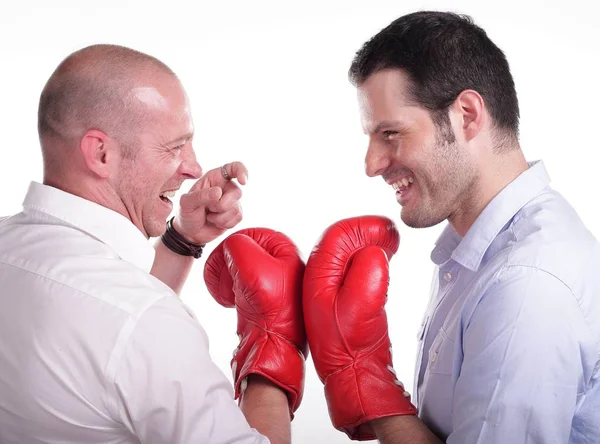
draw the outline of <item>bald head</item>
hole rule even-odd
[[[90,129],[99,130],[126,146],[135,143],[135,134],[150,119],[146,109],[155,105],[161,100],[160,94],[150,86],[157,77],[176,77],[172,70],[156,58],[129,48],[113,45],[93,45],[75,52],[62,61],[50,77],[41,94],[38,113],[38,128],[45,166],[51,168],[70,147],[76,147],[79,139]]]

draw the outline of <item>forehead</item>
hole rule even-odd
[[[139,102],[143,106],[150,109],[154,109],[158,110],[163,107],[167,106],[167,100],[156,87],[152,86],[135,86],[130,92],[131,100]]]
[[[377,72],[369,76],[358,88],[358,98],[363,125],[368,126],[382,120],[398,119],[403,115],[413,113],[415,106],[411,101],[409,91],[410,83],[408,77],[403,71],[396,69],[385,69]]]
[[[166,76],[152,81],[139,84],[131,90],[130,96],[147,116],[153,132],[159,133],[166,138],[177,136],[180,133],[188,133],[193,132],[193,126],[189,101],[187,95],[180,83],[176,78]]]

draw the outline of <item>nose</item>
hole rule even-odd
[[[384,148],[380,146],[372,140],[370,140],[365,159],[365,171],[368,177],[375,177],[381,175],[386,169],[390,164],[390,160],[388,154]]]
[[[189,179],[197,179],[201,177],[202,173],[202,169],[198,162],[197,162],[194,150],[191,144],[190,144],[188,149],[183,149],[183,160],[180,166],[180,174],[184,176]]]

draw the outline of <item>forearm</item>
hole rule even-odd
[[[154,247],[156,252],[154,262],[150,273],[171,288],[175,293],[179,295],[184,284],[191,270],[194,261],[194,257],[179,255],[168,249],[159,238],[156,242]]]
[[[291,430],[288,399],[284,391],[283,391],[261,376],[254,375],[250,375],[248,385],[242,396],[241,408],[249,424],[263,435],[269,438],[271,444],[287,444],[291,443]]]
[[[381,444],[443,444],[416,415],[403,415],[381,418],[370,422]]]

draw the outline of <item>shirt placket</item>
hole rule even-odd
[[[414,400],[417,405],[421,396],[420,391],[422,384],[425,368],[423,360],[423,356],[426,342],[428,338],[430,328],[437,313],[441,303],[454,285],[458,276],[458,268],[453,261],[449,261],[449,263],[439,267],[437,281],[432,287],[432,291],[435,291],[437,283],[437,295],[434,299],[430,301],[425,317],[418,334],[419,348],[415,375],[414,392]]]

